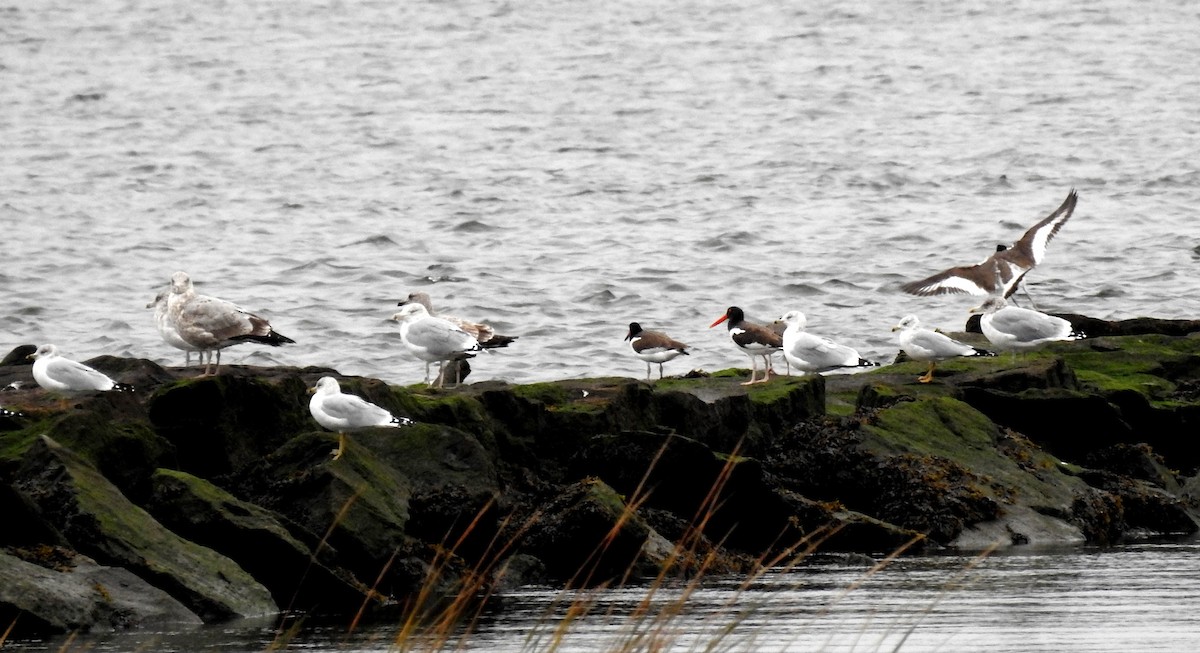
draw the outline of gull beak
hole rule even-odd
[[[899,324],[891,328],[891,331],[894,332],[900,330]]]
[[[314,386],[315,387],[309,387],[307,390],[307,394],[315,394],[316,390],[318,389]]]

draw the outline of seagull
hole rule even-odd
[[[172,277],[167,309],[166,323],[177,335],[180,340],[203,355],[208,353],[203,376],[214,375],[219,371],[221,349],[247,341],[276,346],[296,342],[274,331],[266,319],[248,312],[233,303],[213,297],[195,293],[190,277],[185,272],[176,272]],[[216,367],[212,367],[212,352],[216,350]]]
[[[153,308],[157,328],[161,336],[166,343],[178,349],[185,351],[185,367],[190,366],[190,357],[192,352],[200,352],[197,348],[184,341],[168,319],[168,301],[170,294],[169,290],[158,293],[153,302],[146,305],[147,309]]]
[[[1077,340],[1086,337],[1083,333],[1075,331],[1069,321],[1034,310],[1008,305],[1002,297],[991,297],[980,306],[970,309],[971,314],[981,314],[980,324],[981,330],[990,342],[999,349],[1013,351],[1014,358],[1017,349],[1029,349],[1048,342]]]
[[[315,385],[307,390],[312,395],[309,405],[311,415],[321,426],[339,434],[339,446],[331,455],[335,461],[343,455],[345,444],[345,433],[372,427],[386,427],[397,428],[410,425],[414,422],[410,418],[394,416],[388,411],[355,395],[343,394],[336,379],[328,376],[320,378]]]
[[[747,385],[768,381],[771,373],[770,357],[782,347],[782,337],[770,328],[746,320],[742,309],[730,305],[726,313],[712,323],[709,329],[727,321],[727,327],[730,337],[737,346],[751,358],[752,374],[750,380],[741,385]],[[757,364],[756,359],[760,355],[764,361],[764,371],[763,378],[757,379]]]
[[[689,355],[686,345],[671,338],[662,332],[645,330],[636,322],[631,322],[629,326],[628,333],[624,340],[629,341],[635,356],[645,361],[647,366],[647,380],[651,379],[651,363],[657,363],[660,370],[660,379],[663,378],[663,363],[674,359],[681,355]]]
[[[920,327],[918,318],[914,315],[907,315],[891,330],[900,332],[898,338],[901,349],[912,359],[928,361],[929,365],[927,373],[917,379],[921,383],[928,383],[932,381],[937,361],[960,357],[995,356],[995,353],[965,344],[940,333]]]
[[[980,295],[995,295],[1007,298],[1013,294],[1027,273],[1039,264],[1044,258],[1047,245],[1072,215],[1077,201],[1077,193],[1073,188],[1062,204],[1052,213],[1025,232],[1023,236],[1010,247],[999,245],[995,253],[977,265],[953,267],[921,280],[903,284],[900,289],[910,294],[924,296],[957,293]]]
[[[787,326],[782,336],[782,350],[786,359],[794,366],[804,372],[819,372],[837,368],[854,367],[870,367],[878,364],[862,358],[855,349],[805,331],[806,318],[803,312],[791,310],[779,319]]]
[[[88,366],[60,355],[57,347],[52,344],[44,344],[28,357],[34,359],[32,373],[38,385],[47,390],[62,395],[76,395],[99,391],[108,391],[129,392],[134,390],[132,385],[116,382],[106,375]]]
[[[433,362],[439,362],[439,376],[436,382],[438,387],[442,387],[444,380],[442,372],[445,361],[458,360],[473,357],[475,352],[482,351],[483,347],[476,338],[447,320],[429,315],[427,310],[421,303],[407,303],[391,319],[400,322],[402,340],[412,354],[426,363],[426,371],[425,382],[434,385],[429,380],[429,365]]]
[[[469,321],[461,318],[437,313],[433,309],[430,296],[426,293],[421,291],[416,291],[409,294],[407,299],[401,301],[396,305],[401,306],[411,303],[418,303],[424,306],[430,316],[437,317],[452,323],[459,328],[475,337],[481,346],[486,349],[505,347],[515,341],[518,337],[496,334],[494,328],[488,324]]]

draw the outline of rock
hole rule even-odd
[[[258,506],[240,500],[211,483],[180,471],[159,469],[153,477],[153,492],[146,509],[163,524],[177,534],[230,558],[270,590],[277,605],[303,609],[308,612],[355,612],[369,595],[368,588],[359,585],[349,573],[329,568],[317,552],[291,535],[278,516]]]
[[[380,460],[358,441],[367,430],[348,437],[345,451],[340,460],[331,460],[330,453],[336,446],[336,434],[311,432],[298,435],[264,458],[243,468],[229,480],[231,490],[240,498],[282,515],[296,524],[311,537],[316,534],[337,552],[337,565],[349,569],[356,578],[374,580],[387,568],[393,572],[379,588],[380,593],[402,596],[419,585],[421,577],[394,576],[402,570],[388,563],[400,552],[406,551],[414,544],[405,533],[409,515],[409,502],[413,489],[409,479]],[[407,437],[409,429],[383,429],[395,437]]]
[[[176,448],[179,469],[205,478],[228,473],[242,466],[250,464],[284,444],[291,435],[313,428],[307,410],[307,384],[297,375],[287,375],[273,383],[256,378],[224,374],[181,381],[162,387],[150,399],[149,418],[156,431]]]
[[[133,504],[94,467],[47,436],[41,436],[24,455],[13,486],[37,504],[47,522],[59,530],[74,549],[106,565],[124,567],[175,598],[206,622],[271,613],[277,609],[266,589],[230,560],[206,548],[183,539],[166,529],[142,509]]]
[[[540,511],[541,517],[532,523],[521,545],[521,551],[536,557],[543,562],[549,575],[572,586],[591,586],[599,583],[617,581],[638,574],[653,576],[654,572],[638,568],[643,548],[652,530],[623,500],[615,490],[598,479],[590,478],[571,485]]]
[[[14,625],[13,637],[41,636],[78,630],[146,628],[151,626],[181,628],[199,625],[202,621],[177,600],[125,569],[102,566],[83,556],[73,556],[69,566],[57,570],[41,567],[0,551],[0,577],[6,580],[0,584],[0,623]]]

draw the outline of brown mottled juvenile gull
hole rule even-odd
[[[178,349],[185,351],[185,367],[190,366],[190,356],[192,352],[200,352],[198,348],[192,346],[181,338],[168,318],[168,302],[170,295],[170,290],[159,292],[153,302],[147,304],[146,308],[153,308],[156,326],[161,336],[166,343]]]
[[[207,353],[204,375],[216,374],[219,370],[221,349],[244,342],[254,342],[275,346],[296,342],[274,331],[266,319],[251,313],[230,302],[195,292],[190,278],[185,272],[176,272],[173,276],[167,309],[167,323],[183,342],[203,354]],[[213,351],[216,351],[216,367],[212,366]]]
[[[1025,232],[1023,236],[1010,247],[999,246],[996,252],[977,265],[953,267],[921,280],[904,284],[900,287],[904,292],[922,296],[959,293],[1008,297],[1014,293],[1026,274],[1039,264],[1044,258],[1047,245],[1072,215],[1077,202],[1077,192],[1072,189],[1062,204],[1052,213]]]
[[[660,379],[663,378],[663,363],[672,360],[681,355],[689,355],[686,345],[673,339],[661,332],[643,329],[639,323],[631,322],[625,340],[630,342],[634,355],[646,362],[647,368],[647,381],[651,378],[651,363],[657,363],[660,370]]]
[[[335,460],[340,458],[344,450],[345,442],[345,433],[372,427],[387,427],[396,428],[413,424],[412,419],[395,416],[385,409],[354,395],[342,393],[336,379],[327,376],[319,379],[315,386],[308,390],[312,396],[309,403],[310,412],[313,418],[323,427],[339,434],[339,446],[332,454]]]
[[[937,361],[960,357],[995,356],[993,352],[971,346],[953,339],[941,333],[920,327],[919,319],[914,315],[908,315],[892,328],[892,332],[899,331],[898,340],[901,348],[911,359],[929,362],[928,371],[917,380],[921,383],[928,383],[932,381]]]

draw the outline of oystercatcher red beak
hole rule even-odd
[[[709,328],[714,327],[722,323],[728,318],[728,314],[723,315],[711,324]]]

